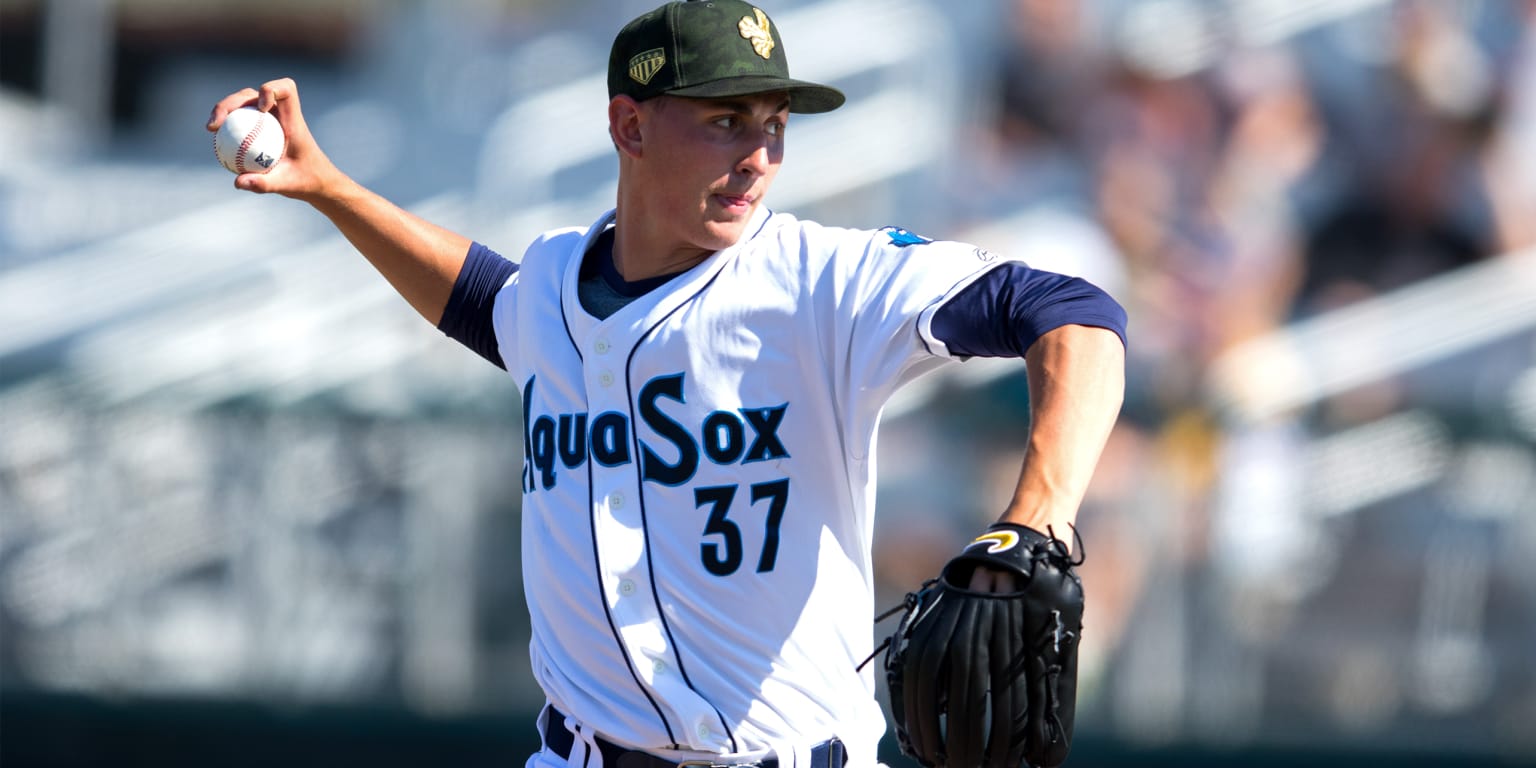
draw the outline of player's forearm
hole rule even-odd
[[[1026,355],[1031,403],[1031,428],[1021,477],[1010,504],[1001,519],[1043,531],[1053,527],[1057,535],[1069,539],[1067,524],[1073,523],[1105,443],[1118,415],[1124,394],[1124,347],[1118,336],[1108,329],[1068,324],[1044,334],[1031,347]]]
[[[326,183],[324,193],[306,199],[309,203],[328,218],[347,239],[425,319],[437,326],[471,243],[469,239],[419,218],[340,174]]]

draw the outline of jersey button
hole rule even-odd
[[[636,589],[635,583],[629,579],[623,579],[619,585],[619,590],[622,595],[632,595]]]
[[[668,670],[668,664],[663,660],[657,658],[654,662],[654,672],[658,675],[666,674]]]
[[[625,500],[622,494],[615,492],[608,497],[608,502],[611,509],[621,509],[624,505]]]
[[[599,375],[598,379],[600,384],[605,387],[613,385],[614,377],[610,372],[605,371]]]
[[[604,354],[608,352],[610,348],[609,343],[605,340],[598,340],[594,345],[594,350],[600,354]]]
[[[696,735],[702,740],[708,740],[712,735],[712,729],[708,722],[699,722],[696,728]]]

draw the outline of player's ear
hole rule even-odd
[[[610,102],[608,111],[610,126],[610,134],[615,146],[621,155],[639,157],[642,153],[642,132],[640,127],[642,120],[640,105],[631,97],[626,95],[617,95]]]

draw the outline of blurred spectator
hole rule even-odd
[[[1330,160],[1347,164],[1354,174],[1341,199],[1313,224],[1306,236],[1306,276],[1297,301],[1303,314],[1320,311],[1462,266],[1494,254],[1497,240],[1479,160],[1489,139],[1494,101],[1488,60],[1443,4],[1413,2],[1400,5],[1395,16],[1396,57],[1380,76],[1381,95],[1372,125],[1394,127],[1358,137],[1334,136]],[[1349,142],[1349,138],[1374,144],[1370,152]]]
[[[1093,87],[1102,63],[1088,26],[1087,10],[1079,0],[1013,0],[1008,42],[1003,51],[996,84],[999,111],[996,129],[1003,144],[1024,149],[1046,149],[1053,145],[1072,145],[1081,134],[1085,100],[1093,98]]]
[[[1500,120],[1495,126],[1484,157],[1484,171],[1497,224],[1499,248],[1504,253],[1536,245],[1536,218],[1530,214],[1536,210],[1536,2],[1525,0],[1523,19],[1513,18],[1509,26],[1519,33],[1500,94],[1501,100]]]

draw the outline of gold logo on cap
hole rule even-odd
[[[664,49],[656,48],[639,53],[630,59],[628,69],[629,76],[638,83],[645,85],[662,69],[666,62]]]
[[[764,59],[769,59],[775,44],[771,35],[769,21],[764,12],[754,6],[755,19],[751,17],[743,17],[738,24],[740,35],[751,42],[754,51]]]

